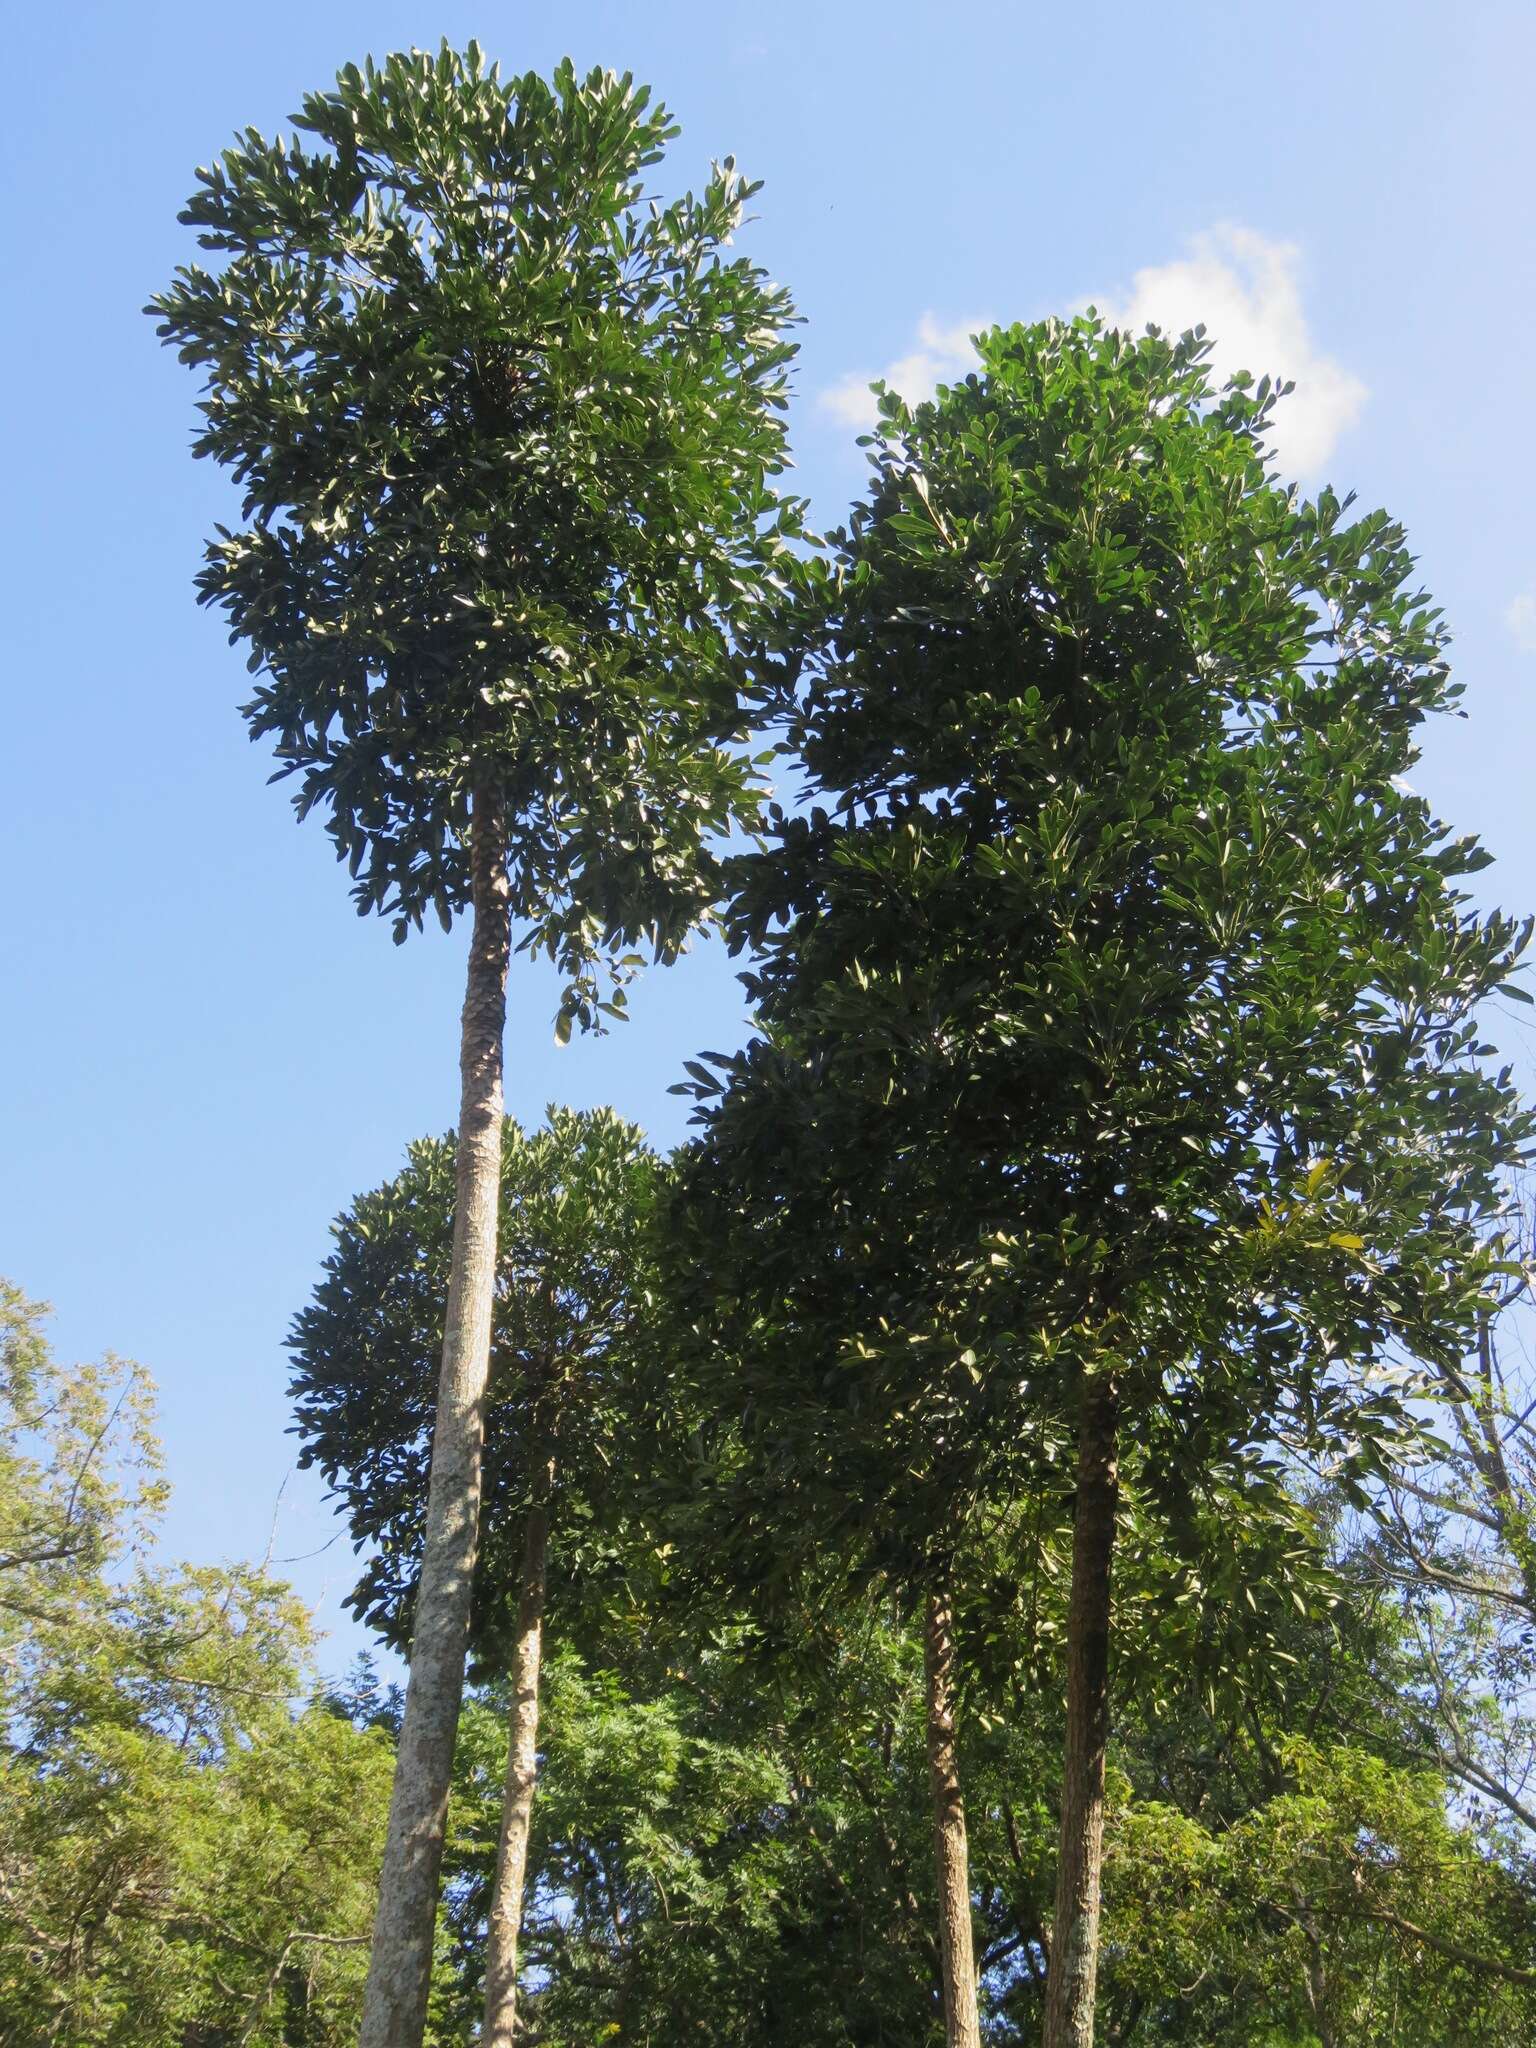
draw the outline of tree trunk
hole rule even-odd
[[[407,1691],[372,1941],[359,2048],[420,2048],[425,2025],[449,1788],[463,1688],[479,1521],[485,1407],[495,1286],[503,1108],[502,1083],[506,985],[510,945],[510,906],[501,805],[489,790],[474,790],[470,840],[473,920],[461,1034],[461,1090],[452,1263],[432,1447],[422,1564],[416,1597]]]
[[[283,2004],[282,2048],[309,2048],[311,2033],[309,2022],[309,1970],[292,1961],[283,1964],[280,1981]]]
[[[939,1905],[941,1974],[948,2048],[981,2048],[973,1942],[966,1823],[955,1745],[952,1610],[946,1587],[929,1593],[924,1634],[928,1745]]]
[[[1043,2048],[1093,2048],[1099,1937],[1111,1599],[1111,1570],[1118,1499],[1118,1389],[1113,1377],[1100,1372],[1085,1380],[1079,1429],[1078,1478],[1068,1630],[1068,1679],[1058,1871],[1050,1952]]]
[[[479,2048],[511,2048],[515,2030],[518,1954],[532,1811],[537,1777],[537,1747],[550,1494],[554,1467],[548,1464],[528,1518],[513,1670],[513,1697],[501,1832],[487,1931],[484,2022]]]

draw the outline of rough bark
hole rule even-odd
[[[1093,2048],[1100,1916],[1111,1599],[1111,1571],[1118,1500],[1118,1391],[1112,1376],[1097,1373],[1086,1381],[1081,1412],[1071,1594],[1068,1621],[1068,1679],[1058,1871],[1051,1941],[1043,2048]]]
[[[518,1953],[531,1821],[537,1776],[537,1752],[550,1493],[553,1465],[546,1467],[539,1495],[531,1507],[527,1523],[512,1676],[513,1692],[502,1821],[487,1932],[484,2021],[480,2048],[511,2048],[515,2033]]]
[[[407,1689],[358,2048],[420,2048],[425,2024],[449,1786],[461,1704],[479,1523],[485,1410],[494,1297],[501,1157],[503,1046],[511,919],[502,812],[493,794],[476,788],[471,820],[472,930],[461,1034],[461,1090],[452,1263],[432,1447],[422,1564],[416,1600]]]
[[[970,1897],[966,1820],[956,1752],[954,1695],[952,1613],[948,1589],[938,1588],[928,1596],[924,1635],[927,1700],[927,1736],[939,1905],[941,1974],[948,2048],[981,2048]]]

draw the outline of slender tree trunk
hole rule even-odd
[[[309,2008],[309,1970],[289,1960],[283,1966],[280,1982],[283,1999],[283,2048],[307,2048],[310,2041]]]
[[[531,1821],[537,1774],[537,1748],[550,1496],[554,1470],[552,1461],[544,1470],[539,1494],[531,1507],[527,1524],[513,1672],[513,1693],[503,1811],[487,1935],[485,1979],[485,2015],[479,2048],[511,2048],[515,2031],[518,1954]]]
[[[1068,1681],[1058,1871],[1051,1941],[1043,2048],[1093,2048],[1099,1937],[1111,1599],[1111,1570],[1118,1499],[1118,1388],[1112,1376],[1099,1372],[1086,1380],[1079,1429],[1078,1477],[1068,1635]]]
[[[927,1699],[927,1733],[939,1906],[941,1972],[948,2048],[981,2048],[971,1910],[967,1834],[955,1739],[952,1613],[948,1589],[942,1587],[929,1593],[924,1634]]]
[[[461,1035],[461,1091],[452,1264],[433,1438],[422,1565],[416,1599],[408,1683],[371,1949],[359,2048],[420,2048],[425,2025],[449,1787],[462,1697],[479,1521],[485,1408],[495,1284],[503,1108],[502,1085],[506,984],[510,944],[510,905],[501,806],[491,792],[477,787],[472,800],[471,847],[473,922]]]

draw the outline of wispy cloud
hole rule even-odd
[[[1518,648],[1524,653],[1536,653],[1536,596],[1528,592],[1517,595],[1506,608],[1504,615],[1505,622]]]
[[[933,313],[924,313],[919,321],[914,349],[879,371],[866,370],[849,373],[817,395],[820,408],[847,425],[862,429],[873,425],[878,416],[877,404],[868,386],[878,377],[913,404],[932,396],[938,384],[964,376],[977,361],[969,337],[993,324],[982,317],[943,325]]]
[[[1193,237],[1183,258],[1137,271],[1127,296],[1104,295],[1095,302],[1110,324],[1138,333],[1150,323],[1175,334],[1203,322],[1213,343],[1212,364],[1221,379],[1239,370],[1295,381],[1296,390],[1277,407],[1273,436],[1281,460],[1300,474],[1314,474],[1328,461],[1344,432],[1356,421],[1367,396],[1366,384],[1316,345],[1302,304],[1300,251],[1295,244],[1274,241],[1241,226],[1224,225]]]
[[[1203,322],[1213,342],[1212,363],[1219,379],[1241,369],[1294,382],[1297,389],[1277,406],[1273,436],[1281,461],[1299,475],[1313,475],[1329,460],[1341,436],[1357,418],[1368,394],[1364,382],[1316,345],[1302,302],[1300,249],[1239,226],[1225,224],[1193,237],[1180,258],[1136,271],[1128,288],[1096,296],[1093,302],[1110,323],[1136,333],[1150,323],[1175,333]],[[862,428],[874,423],[878,410],[867,387],[876,373],[911,402],[930,396],[938,383],[962,377],[976,361],[968,337],[989,323],[980,319],[950,322],[929,311],[919,321],[913,348],[878,372],[856,370],[819,393],[819,409],[847,425]]]

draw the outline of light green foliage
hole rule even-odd
[[[644,1631],[618,1630],[610,1646],[625,1668],[603,1671],[562,1652],[549,1671],[524,1989],[540,2038],[572,2048],[609,2041],[732,2040],[766,2048],[940,2041],[920,1659],[914,1634],[885,1601],[803,1614],[799,1658],[765,1657],[754,1629],[696,1628],[663,1606]],[[1295,1621],[1291,1656],[1251,1684],[1241,1708],[1212,1713],[1198,1684],[1151,1706],[1127,1683],[1110,1783],[1100,2035],[1115,2048],[1460,2048],[1524,2040],[1536,2011],[1536,1903],[1522,1859],[1501,1854],[1446,1806],[1446,1779],[1392,1762],[1393,1723],[1404,1702],[1381,1691],[1400,1646],[1400,1615],[1361,1583],[1332,1630]],[[1056,1838],[1050,1783],[1060,1705],[1028,1682],[1004,1690],[972,1671],[961,1733],[986,2038],[1022,2048],[1037,2042]],[[437,2028],[442,2043],[468,2040],[505,1754],[505,1704],[493,1687],[469,1704],[457,1783]]]
[[[1126,2048],[1169,2042],[1196,2047],[1410,2048],[1524,2039],[1536,2007],[1536,1891],[1524,1847],[1475,1820],[1444,1770],[1425,1770],[1404,1753],[1403,1737],[1423,1708],[1424,1676],[1398,1590],[1381,1584],[1368,1548],[1336,1555],[1342,1598],[1327,1624],[1300,1615],[1272,1620],[1266,1658],[1247,1665],[1245,1686],[1208,1689],[1197,1672],[1165,1659],[1160,1686],[1148,1687],[1138,1660],[1121,1658],[1109,1796],[1099,2020],[1101,2038]],[[1058,1708],[1019,1686],[1002,1718],[1003,1739],[972,1729],[973,1861],[986,1918],[996,1929],[1011,1910],[1047,1923],[1054,1815],[1028,1792],[1050,1782]],[[993,1983],[1001,2039],[1034,2040],[1039,1992],[1026,1972]],[[1004,1860],[996,1838],[997,1787],[1019,1803]],[[1341,1544],[1352,1524],[1324,1499],[1311,1507],[1317,1526]],[[1122,1613],[1137,1591],[1122,1584]]]
[[[1536,1933],[1529,1887],[1481,1854],[1474,1836],[1448,1818],[1443,1779],[1404,1771],[1362,1750],[1291,1740],[1282,1745],[1287,1787],[1220,1832],[1159,1806],[1128,1802],[1113,1818],[1106,1869],[1108,2010],[1136,2018],[1118,2038],[1131,2043],[1171,2040],[1260,2048],[1279,2042],[1331,2042],[1335,2048],[1460,2048],[1526,2039],[1536,2025]]]
[[[707,1638],[668,1625],[674,1663],[629,1652],[630,1675],[591,1670],[564,1653],[550,1671],[533,1851],[535,1878],[524,1936],[528,2013],[541,2038],[573,2048],[614,2039],[653,2045],[691,2038],[819,2048],[902,2048],[942,2040],[931,1921],[923,1903],[930,1857],[916,1648],[864,1614],[821,1673],[786,1688],[783,1674],[746,1655],[735,1634]],[[506,1722],[493,1695],[469,1709],[456,1802],[460,1864],[449,1907],[471,1987],[478,1964],[478,1932],[494,1847]]]
[[[285,1587],[257,1568],[159,1568],[141,1553],[160,1494],[147,1379],[136,1367],[62,1370],[49,1353],[36,1310],[7,1294],[4,1510],[8,1532],[50,1532],[62,1555],[3,1574],[5,1660],[0,1691],[0,2039],[73,2048],[342,2047],[355,2033],[363,1953],[393,1757],[387,1737],[298,1702],[310,1677],[308,1619]]]
[[[162,1495],[156,1444],[150,1431],[148,1384],[136,1368],[116,1359],[63,1371],[54,1361],[44,1333],[45,1307],[28,1301],[11,1283],[0,1279],[0,1659],[6,1685],[19,1683],[14,1663],[38,1639],[30,1632],[67,1617],[79,1595],[112,1560],[141,1541]]]
[[[757,811],[736,639],[753,635],[795,512],[765,481],[784,465],[788,298],[729,246],[756,188],[725,158],[696,195],[654,200],[649,175],[678,129],[642,86],[606,71],[502,78],[473,45],[345,68],[332,91],[309,95],[287,141],[247,132],[208,169],[184,215],[220,265],[188,267],[152,306],[164,334],[207,379],[198,451],[227,465],[245,491],[244,525],[210,544],[201,595],[223,606],[262,681],[245,715],[300,781],[299,814],[319,806],[355,877],[358,908],[392,914],[399,938],[431,908],[447,923],[468,899],[464,831],[472,786],[499,789],[506,809],[514,915],[569,978],[563,1024],[597,1021],[601,965],[622,977],[628,947],[643,939],[671,958],[718,893],[709,838]]]
[[[1536,1830],[1536,1803],[1528,1795],[1536,1749],[1536,1384],[1532,1378],[1533,1192],[1528,1178],[1516,1177],[1492,1237],[1500,1258],[1500,1294],[1480,1324],[1475,1348],[1440,1371],[1435,1389],[1436,1437],[1427,1456],[1401,1486],[1379,1491],[1373,1501],[1369,1550],[1374,1570],[1401,1600],[1409,1636],[1416,1712],[1403,1716],[1400,1734],[1404,1755],[1452,1775],[1461,1801],[1492,1831],[1527,1844]]]

